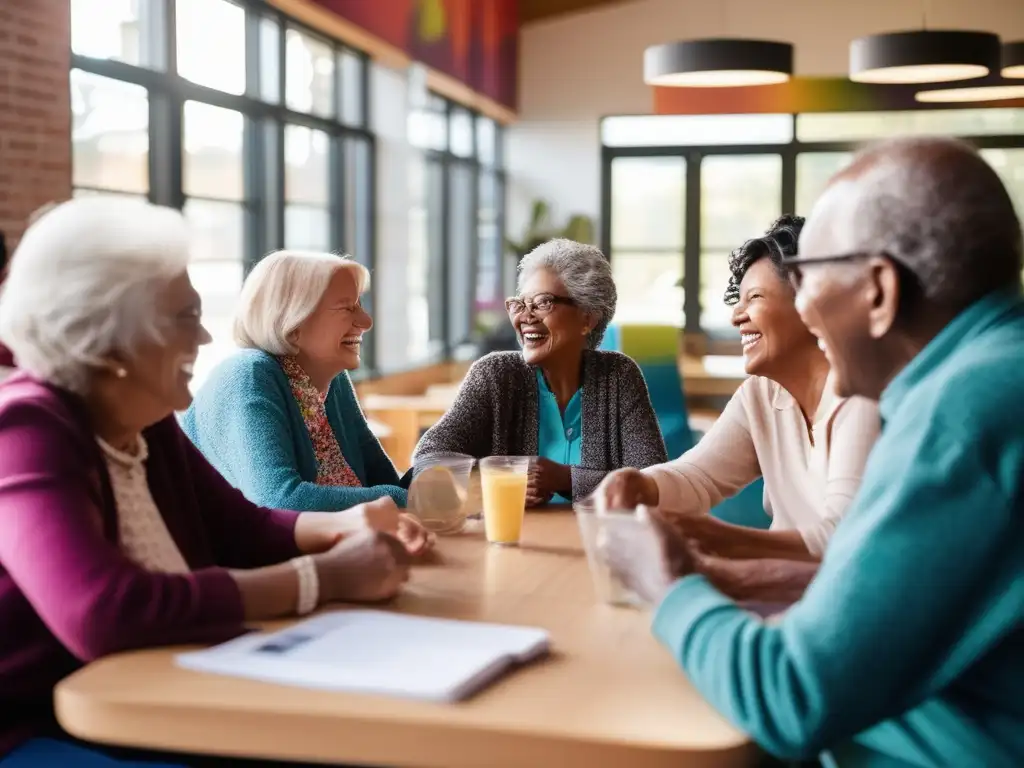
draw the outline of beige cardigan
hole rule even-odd
[[[772,519],[772,530],[799,530],[810,553],[820,556],[859,487],[867,458],[879,433],[880,421],[876,404],[862,398],[843,399],[835,395],[831,379],[827,382],[812,429],[813,440],[801,411],[792,396],[777,383],[762,377],[750,377],[743,383],[712,428],[698,444],[676,460],[644,470],[658,482],[661,507],[668,510],[705,513],[761,476],[765,479],[764,507]]]

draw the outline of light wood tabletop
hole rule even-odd
[[[743,371],[743,361],[742,357],[724,356],[707,356],[703,357],[681,356],[679,360],[679,370],[683,380],[683,388],[687,395],[693,397],[731,397],[747,378],[747,374]]]
[[[59,723],[72,735],[91,742],[188,753],[346,764],[406,766],[663,766],[742,766],[755,764],[759,751],[705,703],[650,633],[648,614],[597,603],[572,512],[530,512],[519,549],[487,545],[476,522],[462,534],[439,539],[437,562],[417,567],[405,593],[389,607],[401,612],[547,628],[553,641],[551,658],[519,670],[464,703],[443,705],[391,698],[311,690],[203,674],[176,667],[173,649],[159,649],[117,655],[92,663],[63,681],[54,692]]]

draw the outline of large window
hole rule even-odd
[[[492,120],[429,92],[409,115],[408,132],[410,143],[421,151],[413,158],[411,171],[410,252],[408,281],[409,297],[409,335],[412,357],[454,353],[461,345],[479,340],[504,322],[505,272],[504,228],[505,180],[501,127]]]
[[[616,255],[611,264],[619,295],[617,320],[624,323],[655,322],[682,326],[683,317],[682,279],[684,266],[686,161],[684,157],[618,157],[611,163],[612,188],[631,191],[614,197],[611,212],[612,249]]]
[[[762,233],[779,214],[792,212],[806,217],[830,177],[849,162],[859,143],[902,134],[955,134],[973,142],[1005,182],[1021,216],[1024,212],[1024,109],[988,108],[811,114],[627,116],[605,118],[602,123],[602,245],[610,256],[619,292],[618,321],[628,323],[682,324],[689,333],[732,344],[736,334],[730,327],[731,312],[721,299],[729,278],[728,253],[748,239]]]
[[[732,310],[723,303],[723,291],[729,280],[728,256],[738,243],[762,234],[771,222],[779,216],[781,203],[781,157],[777,155],[719,155],[705,158],[701,164],[700,287],[701,327],[708,329],[729,328]]]
[[[195,383],[232,349],[231,323],[244,275],[266,252],[285,247],[346,252],[373,269],[373,209],[374,139],[368,130],[367,57],[318,34],[264,4],[239,0],[71,0],[72,51],[73,179],[76,196],[100,194],[141,197],[182,210],[192,228],[193,262],[189,272],[204,301],[204,320],[215,341],[201,352]],[[373,343],[366,346],[364,365],[373,366]]]

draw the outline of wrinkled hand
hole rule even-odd
[[[330,522],[331,533],[336,536],[335,543],[345,536],[365,529],[386,533],[397,536],[399,527],[400,511],[394,500],[389,497],[383,497],[373,501],[360,504],[332,514]]]
[[[688,540],[694,550],[701,555],[718,557],[726,554],[730,543],[730,528],[715,518],[707,514],[689,514],[673,513],[664,515],[665,521],[680,535]]]
[[[433,547],[436,540],[435,534],[427,530],[414,515],[407,513],[401,513],[399,517],[397,529],[397,538],[405,547],[409,554],[416,556],[423,555]]]
[[[649,507],[656,507],[659,501],[659,492],[655,480],[636,469],[626,468],[609,473],[594,492],[593,497],[598,503],[603,502],[605,509],[614,510],[630,510],[642,505]]]
[[[601,555],[613,574],[649,605],[658,605],[675,581],[694,572],[694,562],[686,541],[657,511],[648,510],[636,520],[625,520],[620,524],[607,525],[605,538],[600,547]]]
[[[389,534],[364,530],[345,537],[327,552],[314,556],[319,579],[321,601],[377,602],[394,597],[408,579],[410,555],[402,543]]]
[[[530,507],[540,506],[547,503],[555,493],[564,491],[569,492],[572,484],[570,467],[542,457],[536,457],[531,462],[528,477],[526,505]]]
[[[323,532],[326,542],[322,549],[326,550],[346,537],[362,531],[368,530],[387,534],[401,541],[411,554],[418,555],[424,553],[433,546],[435,539],[434,535],[426,530],[415,516],[400,511],[394,500],[389,497],[383,497],[373,501],[357,505],[330,515],[326,528]]]

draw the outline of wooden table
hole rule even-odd
[[[409,468],[411,457],[422,431],[431,427],[445,414],[454,401],[454,393],[415,395],[368,394],[360,398],[360,403],[366,415],[385,426],[389,434],[380,438],[383,446],[401,473]]]
[[[405,593],[392,606],[400,612],[544,627],[552,633],[552,658],[521,670],[465,703],[448,705],[302,689],[186,671],[173,665],[173,650],[161,649],[122,654],[92,663],[63,681],[54,692],[59,723],[72,735],[91,742],[178,752],[366,765],[417,766],[602,766],[663,767],[753,765],[759,753],[746,737],[713,712],[649,632],[649,617],[639,611],[597,604],[573,517],[568,511],[529,514],[521,548],[489,547],[478,528],[438,541],[441,564],[418,567]]]
[[[731,397],[747,377],[742,366],[742,358],[734,358],[726,356],[709,356],[703,357],[681,356],[679,360],[679,370],[683,380],[683,387],[687,397]]]

